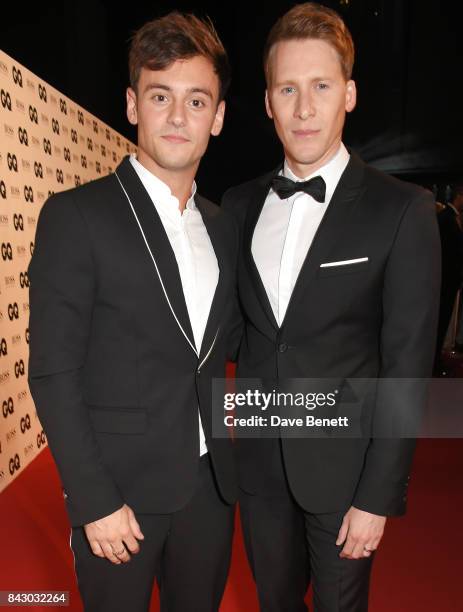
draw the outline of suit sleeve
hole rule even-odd
[[[66,192],[49,197],[39,214],[34,251],[28,270],[30,281],[30,347],[28,377],[30,391],[67,495],[67,508],[72,526],[83,525],[108,515],[122,506],[124,502],[115,484],[102,461],[99,447],[92,428],[88,411],[83,398],[82,374],[91,327],[93,304],[97,288],[96,276],[89,237],[84,220],[71,195]]]
[[[227,346],[227,359],[233,362],[237,361],[243,334],[244,327],[244,323],[242,311],[239,300],[238,287],[238,264],[239,260],[241,243],[239,225],[233,211],[232,199],[228,197],[230,189],[224,195],[221,202],[221,207],[228,215],[233,226],[235,237],[235,252],[234,275],[234,290],[232,312],[230,325],[230,329]]]
[[[429,194],[411,199],[404,212],[386,265],[383,289],[383,319],[381,333],[381,366],[377,388],[373,428],[374,436],[370,441],[361,476],[352,505],[358,508],[375,514],[387,516],[402,515],[406,512],[407,489],[416,439],[398,436],[380,437],[396,414],[404,424],[409,419],[418,424],[424,404],[426,393],[426,379],[431,376],[434,355],[440,294],[440,242],[434,202]],[[401,428],[399,423],[394,423],[392,428],[397,434]]]

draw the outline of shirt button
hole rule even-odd
[[[278,352],[283,353],[288,349],[288,345],[285,343],[280,343],[278,346]]]

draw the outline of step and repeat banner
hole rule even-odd
[[[28,465],[47,443],[28,388],[27,377],[29,330],[29,283],[27,270],[33,250],[37,219],[41,207],[52,193],[69,189],[112,172],[126,154],[136,152],[136,146],[0,50],[0,243],[1,247],[0,274],[0,492]]]

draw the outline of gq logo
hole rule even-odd
[[[20,468],[20,462],[19,455],[16,453],[9,461],[9,469],[10,475],[13,475],[16,470],[17,472]]]
[[[30,247],[30,252],[31,256],[33,255],[34,251],[34,242],[30,242],[29,249]]]
[[[55,118],[52,118],[52,130],[55,134],[59,135],[60,134],[60,130],[59,123]]]
[[[15,319],[19,319],[19,310],[18,305],[15,301],[13,304],[8,304],[8,315],[11,322]]]
[[[83,112],[79,110],[78,113],[78,122],[83,125],[84,125],[84,117]]]
[[[2,243],[1,248],[2,257],[4,261],[13,259],[13,256],[11,243],[7,242],[9,243]]]
[[[45,102],[46,104],[47,102],[47,92],[45,87],[40,84],[38,86],[39,98]]]
[[[34,199],[33,190],[31,186],[24,185],[24,197],[26,201],[26,202],[30,202],[33,203],[34,201]]]
[[[38,178],[42,178],[43,180],[43,167],[41,163],[35,161],[34,164],[34,170],[35,176]]]
[[[18,85],[22,88],[23,86],[23,82],[21,70],[16,68],[17,67],[13,66],[12,73],[14,83]]]
[[[60,110],[63,114],[67,115],[67,104],[65,99],[60,98]]]
[[[38,113],[36,108],[31,105],[29,105],[29,115],[30,121],[36,124],[38,124]]]
[[[29,328],[26,328],[25,333],[25,339],[27,344],[29,344],[30,339],[30,335]]]
[[[52,150],[51,149],[51,143],[49,139],[44,138],[43,140],[43,144],[44,152],[47,154],[51,155]]]
[[[0,197],[1,195],[2,199],[6,199],[7,196],[6,191],[6,186],[3,180],[0,180]]]
[[[20,423],[20,428],[22,433],[24,433],[31,428],[31,422],[29,414],[24,415],[26,416],[21,418]]]
[[[8,169],[11,171],[18,172],[18,165],[17,158],[15,154],[8,153],[7,156],[7,161]]]
[[[105,134],[106,132],[106,140],[108,140],[109,142],[110,138],[110,131],[107,127]]]
[[[97,121],[93,120],[93,132],[97,134],[99,133],[98,125]]]
[[[5,419],[9,417],[8,416],[13,414],[14,412],[14,403],[12,397],[9,397],[8,400],[4,400],[2,406],[2,410],[3,416]]]
[[[77,131],[75,129],[71,129],[71,141],[76,144],[77,144],[78,140]]]
[[[29,146],[27,130],[22,128],[18,128],[18,133],[19,141],[20,143],[26,145],[24,146]]]
[[[46,437],[43,430],[40,430],[42,431],[38,434],[37,435],[37,447],[39,448],[46,443]]]
[[[20,284],[21,288],[29,287],[30,285],[29,281],[28,272],[27,271],[25,272],[21,272],[20,275]]]
[[[8,354],[7,347],[7,343],[5,338],[2,338],[0,342],[0,358],[1,356],[5,356]]]
[[[93,151],[93,142],[91,138],[87,138],[87,147],[89,151]]]
[[[96,161],[96,170],[97,174],[101,174],[101,165],[99,161]]]
[[[69,149],[70,148],[64,147],[64,160],[70,163],[71,161],[71,153]]]
[[[74,177],[75,185],[76,187],[81,185],[81,179],[79,175],[75,175]]]
[[[81,165],[83,168],[87,168],[87,160],[86,156],[82,155],[81,156]]]
[[[15,377],[18,378],[21,376],[24,376],[25,372],[25,369],[24,362],[21,358],[20,361],[15,363],[14,370],[15,368]]]
[[[23,231],[24,229],[23,218],[22,214],[19,214],[15,213],[13,217],[14,229],[17,231]]]
[[[61,169],[57,169],[56,172],[56,179],[58,183],[64,184],[64,175],[62,170]]]
[[[2,107],[8,109],[10,112],[12,109],[11,97],[9,92],[4,92],[6,91],[2,88],[0,92],[0,96]]]

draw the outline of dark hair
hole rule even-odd
[[[202,20],[191,14],[185,14],[174,11],[162,17],[146,23],[132,36],[129,54],[129,64],[130,86],[136,91],[142,66],[152,70],[164,70],[177,60],[188,59],[199,55],[204,57],[210,61],[219,80],[219,101],[224,98],[230,83],[230,69],[227,54],[210,19]]]
[[[318,39],[326,41],[337,51],[339,58],[343,75],[346,81],[351,78],[354,60],[354,46],[351,34],[339,14],[329,8],[313,2],[307,2],[296,6],[279,18],[270,31],[265,44],[263,58],[264,68],[267,84],[270,82],[270,69],[271,51],[276,42],[291,40]]]

